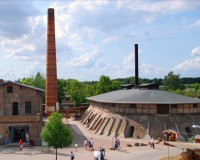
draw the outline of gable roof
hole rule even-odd
[[[93,101],[106,103],[110,103],[137,104],[179,104],[188,103],[186,104],[195,103],[200,103],[200,99],[188,97],[184,96],[169,92],[158,90],[146,90],[134,89],[131,89],[127,90],[119,90],[106,93],[90,97],[87,98],[88,100]]]
[[[16,85],[17,85],[28,88],[33,89],[38,91],[45,92],[45,90],[40,88],[35,87],[24,84],[19,83],[10,81],[7,81],[3,83],[0,83],[0,86],[4,85],[8,83],[12,83]]]

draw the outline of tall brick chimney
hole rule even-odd
[[[49,8],[48,10],[47,25],[47,44],[46,63],[46,83],[45,102],[45,111],[46,115],[49,115],[56,110],[56,102],[58,101],[57,80],[57,75],[56,56],[56,51],[55,32],[55,25],[54,14],[54,10],[53,8]]]
[[[138,44],[135,44],[135,88],[139,87],[138,86]]]

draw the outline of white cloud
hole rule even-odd
[[[174,16],[174,19],[178,17],[176,13],[184,13],[184,11],[192,11],[193,8],[200,4],[200,2],[193,1],[193,3],[186,0],[166,1],[120,1],[122,0],[114,1],[105,0],[101,1],[68,1],[66,2],[58,1],[51,5],[55,8],[56,44],[58,65],[63,67],[63,64],[67,65],[74,69],[79,68],[87,70],[89,72],[91,68],[95,74],[104,74],[108,73],[114,77],[117,75],[133,75],[134,71],[134,54],[132,53],[123,58],[123,62],[118,56],[119,53],[121,58],[125,53],[125,47],[138,40],[145,44],[142,46],[148,47],[149,43],[147,44],[152,38],[157,37],[162,39],[162,28],[157,35],[153,33],[153,30],[159,29],[159,25],[163,22],[158,19],[155,24],[144,24],[147,26],[143,26],[144,23],[151,23],[164,15],[164,21],[168,20],[168,15]],[[0,36],[0,46],[3,54],[6,55],[7,59],[12,59],[20,61],[32,61],[25,74],[31,73],[37,70],[42,70],[36,66],[44,66],[46,47],[46,31],[47,17],[46,13],[40,13],[31,6],[31,13],[23,5],[18,8],[19,4],[17,3],[13,6],[14,12],[10,12],[13,8],[8,4],[9,9],[7,9],[6,13],[0,15]],[[140,71],[141,75],[155,77],[161,77],[163,69],[159,68],[152,62],[155,65],[147,64],[140,64]],[[199,55],[200,46],[192,50],[192,55]],[[200,20],[198,20],[192,25],[196,26],[200,26]],[[17,32],[15,29],[20,18]],[[19,17],[13,14],[17,13],[20,12]],[[3,9],[1,4],[0,14]],[[39,10],[43,12],[43,10],[46,6]],[[121,38],[123,42],[118,43]],[[11,19],[8,24],[7,19]],[[144,27],[149,26],[148,29]],[[53,3],[52,1],[47,4]],[[16,21],[15,17],[18,17]],[[114,53],[116,55],[110,55]],[[179,64],[183,66],[185,64]],[[163,42],[161,41],[161,46]]]
[[[83,54],[80,56],[70,60],[71,61],[66,62],[66,65],[72,67],[90,67],[94,66],[96,58],[97,58],[99,50],[98,52],[98,49],[95,49],[89,53],[85,54]]]
[[[0,67],[0,79],[7,80],[11,80],[12,79],[13,81],[13,71],[11,69],[5,68],[7,69],[1,69]]]
[[[101,45],[107,44],[117,40],[117,36],[111,35],[113,36],[108,36],[102,40]]]
[[[199,71],[200,65],[200,57],[196,57],[198,58],[187,60],[186,60],[182,63],[181,63],[174,67],[174,70],[178,72],[189,71],[196,71],[194,70]]]
[[[26,42],[28,39],[28,37],[24,35],[19,39],[10,40],[12,39],[6,39],[1,41],[1,47],[6,51],[7,55],[8,58],[19,59],[24,59],[24,60],[28,59],[29,55],[26,53],[29,53],[35,51],[35,46],[34,48],[33,44],[27,44]]]
[[[197,47],[192,50],[192,55],[200,55],[200,47]]]
[[[123,62],[126,69],[134,68],[133,67],[135,62],[133,61],[135,61],[135,57],[134,53],[130,53],[128,56],[124,57]]]
[[[194,8],[196,6],[200,4],[200,2],[196,2],[192,3],[186,0],[177,0],[175,1],[137,1],[133,3],[132,1],[127,1],[125,2],[121,1],[118,3],[118,7],[125,7],[125,6],[135,12],[138,11],[142,11],[152,13],[169,14],[176,12],[181,12],[185,10],[190,10]]]
[[[200,27],[200,20],[197,20],[197,21],[193,23],[190,25],[188,26],[191,27]]]
[[[191,10],[193,9],[200,4],[200,2],[198,1],[193,1],[193,3],[189,2],[191,1],[183,0],[178,0],[174,1],[118,1],[117,5],[120,10],[121,8],[125,9],[127,8],[136,14],[137,13],[139,14],[139,18],[144,20],[146,23],[150,23],[156,19],[157,18],[163,15],[171,15],[175,13]]]
[[[24,71],[24,72],[21,73],[21,76],[26,77],[30,77],[32,75],[36,75],[37,72],[44,73],[45,73],[44,69],[44,65],[46,65],[40,61],[36,60],[31,63],[30,64]]]
[[[155,66],[150,64],[143,64],[141,65],[139,71],[140,69],[140,75],[143,77],[152,77],[150,78],[162,77],[164,76],[166,71],[162,68],[160,67]]]
[[[139,76],[142,77],[154,78],[157,77],[163,77],[166,72],[165,69],[162,68],[151,64],[145,64],[141,63],[143,64],[139,64]],[[130,53],[128,56],[124,57],[123,64],[123,68],[122,66],[120,73],[119,71],[119,75],[121,75],[125,74],[131,76],[135,76],[135,60],[134,53]],[[141,53],[141,50],[139,50],[139,53]]]

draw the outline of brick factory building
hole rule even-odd
[[[127,138],[139,138],[162,137],[162,131],[169,129],[176,131],[178,135],[181,139],[189,137],[196,134],[200,134],[200,129],[192,128],[192,125],[200,123],[200,99],[183,96],[168,92],[155,89],[141,88],[143,89],[127,89],[119,90],[86,98],[90,101],[90,105],[88,109],[80,121],[90,129],[93,133],[97,134],[110,136],[115,137],[121,136]]]
[[[43,113],[42,102],[42,95],[44,92],[44,90],[34,87],[30,86],[9,81],[4,83],[1,79],[0,86],[0,144],[2,144],[6,141],[13,142],[18,142],[20,138],[22,138],[24,142],[28,139],[33,138],[36,144],[40,144],[40,134],[42,127],[42,117]]]

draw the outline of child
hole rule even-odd
[[[71,150],[70,158],[71,156],[71,160],[74,160],[74,155],[72,151]]]
[[[20,150],[24,149],[23,148],[23,140],[21,138],[19,141]]]

